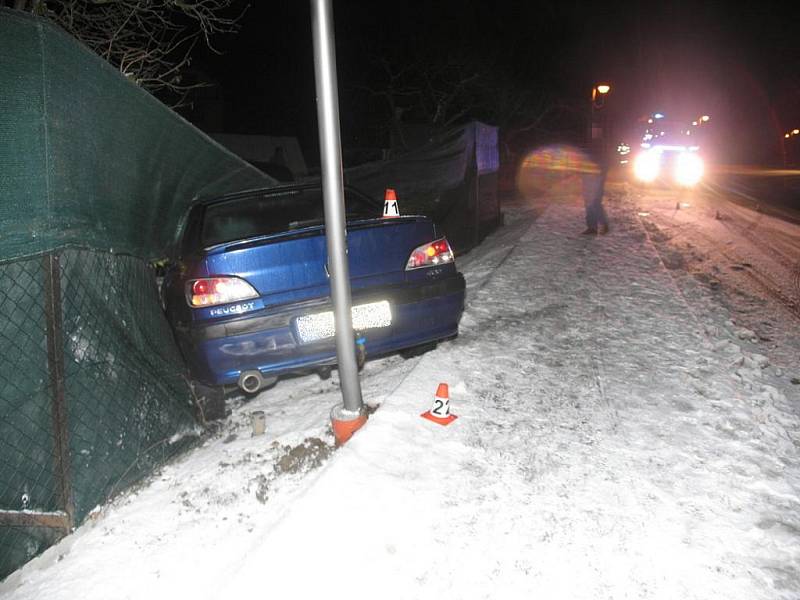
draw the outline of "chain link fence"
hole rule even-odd
[[[196,439],[192,403],[184,367],[161,309],[153,271],[145,262],[134,257],[81,249],[64,249],[56,252],[0,264],[0,337],[4,360],[0,362],[0,580],[63,536],[82,521],[92,509],[148,473]]]

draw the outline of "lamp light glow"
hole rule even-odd
[[[703,160],[696,154],[687,152],[679,155],[676,161],[673,176],[677,184],[684,187],[691,187],[697,184],[702,179],[704,168]]]
[[[645,183],[651,183],[658,177],[660,169],[660,154],[651,150],[649,151],[640,153],[634,160],[633,166],[635,178]]]

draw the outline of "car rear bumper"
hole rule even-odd
[[[334,338],[311,343],[300,343],[294,322],[298,317],[331,309],[330,299],[316,301],[298,303],[216,323],[192,325],[186,328],[176,328],[177,337],[195,378],[210,384],[236,384],[242,371],[259,370],[264,376],[274,376],[337,363]],[[391,326],[355,333],[362,338],[367,357],[391,352],[450,337],[458,333],[458,323],[464,308],[465,280],[459,272],[450,277],[429,282],[409,284],[353,293],[353,304],[362,304],[379,300],[388,300],[392,308],[392,322]]]

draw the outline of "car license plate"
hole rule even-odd
[[[391,306],[387,300],[353,306],[351,312],[354,331],[360,331],[391,326],[392,320]],[[302,316],[296,319],[297,332],[301,342],[307,343],[333,337],[335,332],[334,316],[332,310],[320,313]]]

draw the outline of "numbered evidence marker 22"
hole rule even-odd
[[[437,395],[434,399],[433,407],[430,409],[431,414],[439,418],[447,418],[450,414],[450,407],[449,398],[442,398]]]
[[[440,383],[437,389],[432,408],[421,415],[425,419],[441,425],[450,425],[458,416],[450,414],[449,388],[446,383]]]

